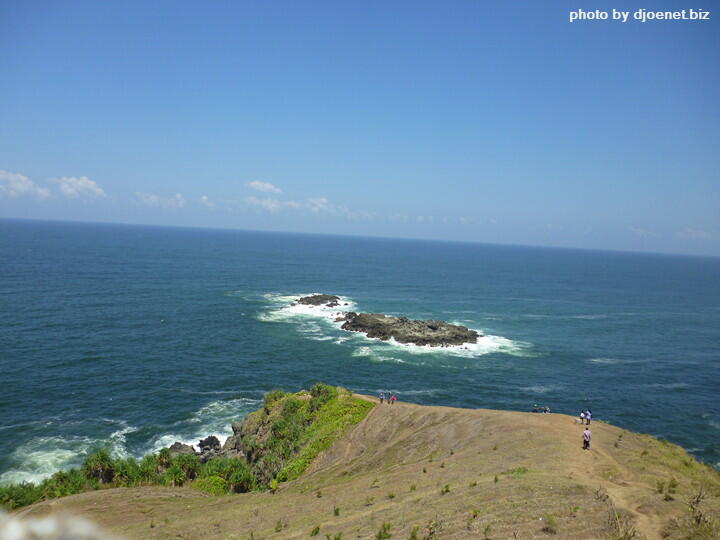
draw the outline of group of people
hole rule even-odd
[[[580,416],[580,423],[586,426],[585,427],[583,433],[583,450],[590,450],[591,433],[588,427],[586,427],[590,425],[592,417],[592,410],[588,409],[581,411]]]
[[[393,393],[382,391],[379,394],[379,399],[381,404],[386,401],[390,404],[394,404],[397,400],[397,396]]]

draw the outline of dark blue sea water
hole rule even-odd
[[[82,455],[98,445],[110,446],[116,454],[138,456],[178,440],[195,441],[206,434],[229,435],[229,422],[258,407],[263,393],[276,387],[294,391],[320,380],[369,394],[385,389],[396,391],[400,399],[425,404],[528,410],[536,403],[570,415],[590,406],[595,418],[672,440],[710,464],[720,464],[720,259],[438,242],[130,226],[0,220],[0,481],[32,480],[81,462]],[[290,306],[292,296],[314,292],[341,294],[354,309],[454,321],[488,334],[477,347],[467,350],[417,349],[379,342],[341,331],[324,316],[302,314]]]

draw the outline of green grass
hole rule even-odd
[[[529,471],[526,467],[519,467],[500,473],[505,475],[509,475],[513,478],[516,479],[520,478]]]
[[[251,425],[260,426],[262,421],[270,424],[270,435],[262,442],[249,437],[246,441],[250,460],[234,458],[214,458],[203,464],[192,454],[172,454],[166,449],[144,456],[141,460],[113,458],[107,449],[99,449],[86,457],[81,467],[58,472],[38,484],[24,483],[0,486],[0,507],[10,510],[45,500],[105,487],[130,487],[147,485],[188,486],[213,495],[245,492],[265,488],[272,483],[277,489],[277,482],[298,478],[317,455],[330,446],[351,426],[362,420],[374,405],[367,401],[353,397],[347,390],[318,383],[308,392],[290,394],[275,390],[265,395],[264,408],[249,415]]]
[[[317,455],[328,448],[340,437],[344,434],[349,427],[361,421],[373,407],[373,403],[354,397],[345,389],[333,389],[337,393],[330,398],[323,397],[315,401],[315,397],[308,402],[307,408],[313,416],[298,441],[299,449],[298,453],[284,465],[277,476],[279,481],[287,481],[297,479]]]

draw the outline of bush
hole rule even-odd
[[[77,469],[71,469],[67,471],[59,471],[55,473],[49,478],[43,481],[40,485],[43,499],[60,497],[79,493],[85,490],[88,482],[83,473]]]
[[[93,479],[103,483],[108,483],[112,481],[114,476],[114,463],[107,449],[101,449],[87,456],[83,464],[82,469],[84,474],[87,479]]]
[[[337,397],[338,393],[337,388],[321,383],[317,383],[312,387],[310,392],[312,397],[309,403],[308,407],[311,412],[318,410],[329,401]]]
[[[221,495],[227,493],[227,482],[222,478],[218,476],[209,476],[207,477],[199,478],[192,482],[191,487],[197,490],[205,492],[212,495]]]
[[[546,514],[544,518],[545,522],[545,525],[542,529],[542,531],[551,534],[557,534],[558,530],[558,524],[556,518],[551,514]]]
[[[136,485],[140,482],[140,467],[134,458],[129,458],[125,460],[120,459],[115,461],[113,465],[114,470],[113,483],[120,487],[128,487]]]
[[[275,402],[282,398],[287,394],[281,390],[276,389],[269,392],[264,395],[264,405],[266,409]]]
[[[154,454],[151,454],[144,456],[139,465],[138,480],[140,483],[153,484],[160,482],[159,465],[158,457]]]
[[[168,483],[173,486],[182,486],[186,479],[185,474],[181,468],[176,464],[174,463],[165,471],[164,478],[165,483]]]
[[[209,461],[201,467],[199,475],[201,478],[215,476],[223,479],[227,484],[227,490],[235,492],[246,492],[255,488],[256,484],[254,477],[243,460],[232,458],[217,458]]]
[[[157,458],[159,469],[165,469],[169,467],[172,459],[172,455],[168,448],[163,448],[157,453]]]
[[[376,539],[379,540],[386,540],[391,538],[392,536],[390,532],[391,524],[386,522],[385,521],[381,527],[376,535]]]
[[[24,483],[0,486],[0,507],[10,510],[35,503],[42,498],[42,491],[40,487],[28,482],[22,482]]]
[[[196,478],[200,469],[200,463],[198,457],[194,454],[178,454],[172,458],[172,462],[181,469],[188,480],[192,480]]]

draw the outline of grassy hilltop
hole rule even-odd
[[[72,496],[42,501],[15,512],[34,517],[59,510],[84,515],[126,538],[316,538],[340,540],[353,538],[402,539],[525,538],[609,539],[652,538],[719,538],[720,473],[696,461],[676,445],[598,422],[592,424],[592,450],[581,450],[581,428],[574,418],[563,415],[431,407],[408,404],[374,405],[371,400],[337,388],[316,385],[310,392],[267,394],[264,407],[243,420],[242,444],[247,457],[242,467],[229,473],[211,461],[200,465],[193,477],[168,474],[174,463],[154,468],[158,477],[152,482],[139,481],[133,487],[109,489],[117,480],[100,481],[96,470],[94,490]]]

